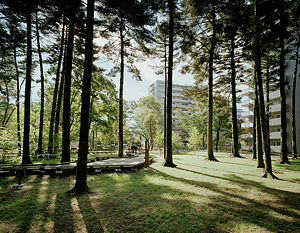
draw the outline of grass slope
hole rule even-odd
[[[225,154],[214,154],[220,162],[211,162],[204,160],[206,155],[174,155],[174,161],[177,167],[171,168],[161,166],[163,161],[161,157],[155,155],[156,161],[149,169],[145,169],[124,173],[107,173],[88,176],[88,184],[93,193],[75,197],[64,194],[74,186],[75,176],[40,177],[36,176],[29,176],[24,179],[25,186],[18,190],[12,189],[12,185],[18,183],[14,177],[0,178],[0,232],[240,232],[300,232],[300,160],[291,160],[292,165],[283,165],[273,162],[274,173],[282,180],[262,179],[263,170],[256,168],[256,161],[251,160],[250,156],[243,158],[232,158]]]

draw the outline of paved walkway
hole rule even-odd
[[[124,158],[112,158],[104,159],[99,161],[89,162],[87,163],[88,171],[91,172],[101,172],[105,170],[119,171],[131,169],[136,169],[144,166],[145,160],[145,156],[142,154],[137,154],[137,156],[129,158],[128,157]],[[0,165],[0,173],[10,173],[7,175],[14,175],[16,170],[25,170],[27,174],[51,174],[55,173],[57,174],[70,173],[74,173],[76,170],[77,163],[73,163],[59,164],[43,164],[21,165]],[[149,159],[152,160],[152,158]]]

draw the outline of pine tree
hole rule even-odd
[[[123,135],[123,107],[124,103],[123,96],[123,89],[125,75],[124,74],[126,66],[137,80],[141,80],[140,72],[134,64],[135,59],[143,60],[143,56],[138,56],[141,51],[144,55],[151,51],[144,44],[151,42],[153,37],[150,31],[145,28],[146,25],[154,25],[153,11],[154,7],[153,2],[149,0],[141,2],[135,0],[125,1],[117,0],[112,1],[105,1],[97,8],[103,18],[101,21],[101,25],[104,29],[99,33],[104,37],[111,40],[103,46],[102,50],[104,54],[115,62],[116,66],[110,72],[113,77],[118,73],[120,74],[119,101],[119,151],[118,153],[119,157],[123,157],[123,146],[124,142]],[[111,39],[113,35],[117,36],[119,43],[114,43]],[[130,53],[127,48],[131,49]],[[135,43],[136,47],[133,46]]]
[[[82,95],[81,113],[80,136],[79,147],[77,168],[76,175],[76,181],[74,189],[71,191],[76,194],[80,194],[84,193],[89,190],[87,183],[87,165],[88,143],[88,138],[90,126],[90,122],[89,118],[90,112],[90,105],[91,85],[93,54],[93,36],[94,14],[94,0],[88,0],[87,11],[86,41],[85,52],[85,63],[83,80]]]

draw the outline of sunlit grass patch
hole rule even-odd
[[[298,161],[289,165],[280,165],[276,163],[278,157],[273,157],[274,170],[278,171],[277,176],[283,180],[262,179],[263,170],[256,168],[256,163],[249,154],[243,158],[234,158],[225,153],[216,153],[219,162],[212,162],[204,160],[205,154],[183,154],[173,155],[177,168],[161,167],[162,159],[159,155],[155,156],[156,162],[152,164],[150,168],[120,173],[103,173],[88,176],[88,185],[92,192],[76,197],[66,194],[75,184],[75,175],[67,176],[28,176],[23,179],[24,187],[18,190],[12,189],[12,185],[18,183],[15,177],[0,178],[0,232],[74,232],[300,232],[300,204],[298,200],[300,192],[299,172],[297,169]]]

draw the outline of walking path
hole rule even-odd
[[[145,154],[138,154],[134,157],[128,158],[111,158],[108,156],[95,158],[101,161],[95,161],[87,163],[88,172],[91,173],[97,172],[101,172],[105,170],[114,171],[131,170],[135,170],[144,166],[145,162]],[[20,165],[0,164],[0,174],[5,175],[15,175],[17,171],[21,170],[28,174],[58,174],[75,173],[77,164],[73,162],[74,163],[54,164],[40,164]],[[151,162],[153,158],[150,158]]]

